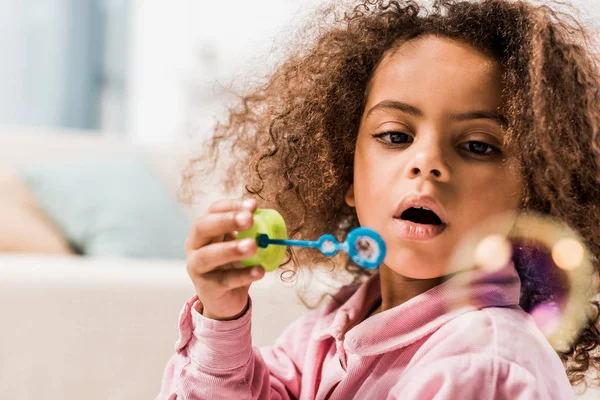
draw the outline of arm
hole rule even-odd
[[[308,313],[288,327],[278,340],[275,346],[261,349],[252,346],[250,335],[252,303],[246,313],[237,319],[229,321],[220,321],[209,319],[201,315],[193,306],[198,302],[196,297],[186,303],[180,318],[180,338],[176,344],[176,354],[171,358],[166,366],[159,399],[297,399],[300,393],[301,369],[307,340],[316,319],[314,313]]]

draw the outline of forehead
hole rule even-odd
[[[383,100],[401,100],[421,108],[434,105],[452,111],[467,111],[465,109],[500,108],[502,100],[502,71],[499,61],[470,45],[453,39],[428,35],[403,43],[386,53],[377,68],[370,84],[367,104],[375,104]]]

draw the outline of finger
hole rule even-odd
[[[236,240],[238,231],[233,231],[235,232],[229,232],[224,235],[223,240],[223,241],[227,241]]]
[[[233,261],[233,262],[215,267],[213,270],[228,269],[234,269],[247,268],[247,266],[246,266],[239,261]]]
[[[251,268],[220,270],[212,271],[204,276],[205,279],[219,286],[225,290],[230,290],[249,285],[253,282],[260,279],[264,276],[265,272],[264,268],[261,266],[256,266]]]
[[[257,248],[255,240],[247,238],[240,240],[216,243],[205,246],[191,253],[188,259],[187,267],[191,274],[204,274],[214,269],[219,266],[239,261],[244,258],[251,257],[256,252]]]
[[[227,212],[247,210],[246,211],[254,212],[257,207],[257,203],[255,199],[223,199],[215,202],[209,206],[208,211],[211,213]]]
[[[222,236],[233,231],[249,229],[253,223],[253,215],[248,211],[241,211],[237,212],[210,213],[203,216],[198,219],[191,228],[185,243],[185,250],[188,252],[195,250],[211,242],[211,239],[217,236]]]

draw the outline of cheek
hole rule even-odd
[[[367,149],[362,149],[358,148],[355,155],[354,176],[354,193],[357,213],[362,224],[367,224],[369,220],[376,216],[386,212],[386,207],[390,199],[391,190],[393,189],[395,179],[392,165],[380,157],[376,157]]]
[[[465,179],[462,200],[459,204],[460,213],[469,224],[475,224],[495,214],[514,210],[518,209],[521,198],[521,180],[515,172],[515,168],[503,166],[503,167],[471,174],[471,179]]]
[[[376,145],[372,139],[368,138],[366,134],[360,136],[357,144],[355,156],[354,173],[355,182],[359,187],[360,191],[370,195],[379,194],[386,191],[389,195],[390,185],[399,180],[400,176],[399,168],[402,161],[399,153],[382,150],[380,146]]]

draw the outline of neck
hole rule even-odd
[[[434,287],[444,281],[448,277],[438,277],[427,279],[415,279],[406,277],[398,274],[383,264],[380,268],[379,275],[380,273],[381,301],[381,305],[371,314],[373,315],[400,305]]]

